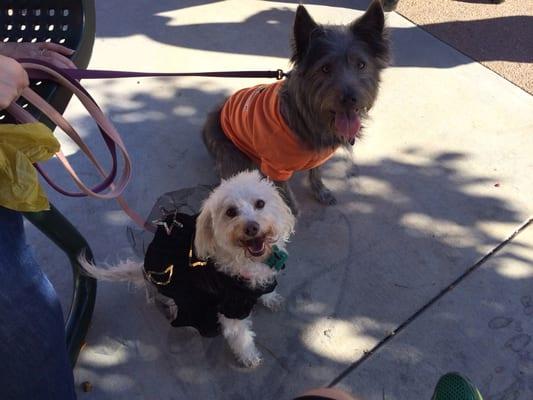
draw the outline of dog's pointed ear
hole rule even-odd
[[[374,56],[381,60],[385,66],[389,59],[389,48],[388,33],[385,27],[385,18],[383,9],[380,0],[373,0],[363,15],[352,22],[349,26],[350,29],[353,34],[367,43]]]
[[[384,12],[380,0],[373,0],[363,15],[354,21],[351,25],[352,30],[356,29],[363,30],[374,31],[379,34],[383,33],[385,26],[385,21]]]
[[[299,5],[297,8],[293,29],[293,53],[291,59],[292,62],[297,63],[301,61],[307,51],[311,35],[315,31],[319,29],[319,25],[312,18],[303,5]]]
[[[200,259],[206,259],[215,253],[215,245],[212,214],[210,208],[205,204],[204,204],[196,222],[196,233],[194,243],[196,254]]]

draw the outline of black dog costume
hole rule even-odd
[[[229,276],[218,271],[211,260],[201,260],[195,256],[194,240],[197,215],[192,216],[176,212],[166,217],[160,222],[154,238],[147,250],[144,261],[145,277],[151,282],[156,285],[160,293],[173,299],[178,308],[177,318],[170,323],[175,327],[190,326],[196,328],[202,336],[211,337],[221,334],[217,316],[218,312],[231,319],[246,319],[260,296],[272,292],[278,283],[275,279],[269,285],[251,289],[245,280]],[[283,268],[286,254],[280,251],[281,258],[278,256],[273,264],[276,269]]]

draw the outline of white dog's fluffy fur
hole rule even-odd
[[[272,282],[278,272],[263,263],[270,255],[273,244],[283,251],[294,228],[296,220],[272,183],[261,177],[257,171],[241,173],[221,183],[211,194],[203,204],[196,224],[195,249],[198,257],[213,260],[220,271],[229,275],[246,279],[252,288]],[[219,313],[219,319],[224,337],[240,362],[249,367],[258,366],[261,361],[261,356],[255,344],[250,316],[244,320],[230,319]],[[153,291],[153,286],[144,279],[143,263],[129,260],[122,262],[111,268],[100,268],[88,263],[84,257],[79,259],[87,273],[97,279],[115,281],[129,281],[139,286],[146,285],[149,291]],[[259,298],[262,304],[273,310],[278,309],[283,301],[283,297],[275,291]],[[162,301],[170,308],[170,319],[174,319],[179,312],[173,300],[165,297]],[[253,238],[260,238],[259,245],[256,240],[252,246],[247,230],[251,222],[259,230]]]

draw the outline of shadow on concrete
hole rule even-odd
[[[221,23],[199,24],[172,26],[168,25],[170,18],[165,16],[157,15],[160,9],[157,5],[150,2],[147,7],[155,7],[149,10],[126,9],[123,18],[128,23],[120,24],[107,24],[97,29],[97,37],[126,37],[136,34],[143,34],[154,40],[165,44],[189,48],[228,53],[245,54],[256,54],[266,56],[289,57],[289,47],[290,31],[295,12],[288,8],[274,8],[260,12],[243,21],[232,23]]]
[[[533,45],[530,39],[533,35],[533,16],[527,15],[520,15],[469,21],[455,21],[421,25],[419,27],[429,32],[479,62],[492,61],[504,61],[524,63],[533,63]],[[509,32],[512,32],[513,44],[509,46]],[[398,36],[393,28],[392,36],[393,42]]]
[[[188,48],[228,53],[279,57],[288,59],[290,55],[290,41],[294,9],[274,7],[268,10],[258,12],[245,20],[233,23],[214,23],[183,25],[169,25],[170,18],[159,14],[163,11],[176,10],[176,7],[166,3],[150,2],[142,9],[131,7],[122,10],[123,24],[102,24],[98,26],[97,37],[126,37],[136,34],[141,34],[161,43]],[[437,36],[446,32],[446,41],[480,62],[488,61],[533,62],[533,49],[529,38],[533,37],[533,16],[511,16],[473,21],[456,21],[423,25],[419,27]],[[402,67],[448,68],[473,62],[471,59],[460,56],[453,57],[427,53],[427,47],[416,28],[391,28],[391,37],[394,49],[393,66]],[[510,28],[521,33],[511,47],[504,41]],[[97,19],[105,19],[106,8],[112,5],[105,5],[97,10],[99,14]],[[331,2],[331,5],[342,6],[341,2]],[[187,4],[207,3],[191,1]],[[199,64],[198,69],[206,68]]]

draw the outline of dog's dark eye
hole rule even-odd
[[[262,200],[260,199],[255,202],[255,208],[258,209],[263,209],[265,205],[265,202]]]
[[[321,69],[323,73],[328,74],[331,72],[331,66],[328,64],[324,64],[326,65],[323,65]]]
[[[366,63],[365,63],[361,61],[359,63],[358,61],[357,68],[360,70],[362,70],[366,68]]]
[[[228,218],[233,218],[237,216],[238,212],[236,208],[235,207],[231,207],[226,210],[226,216],[230,217]]]

